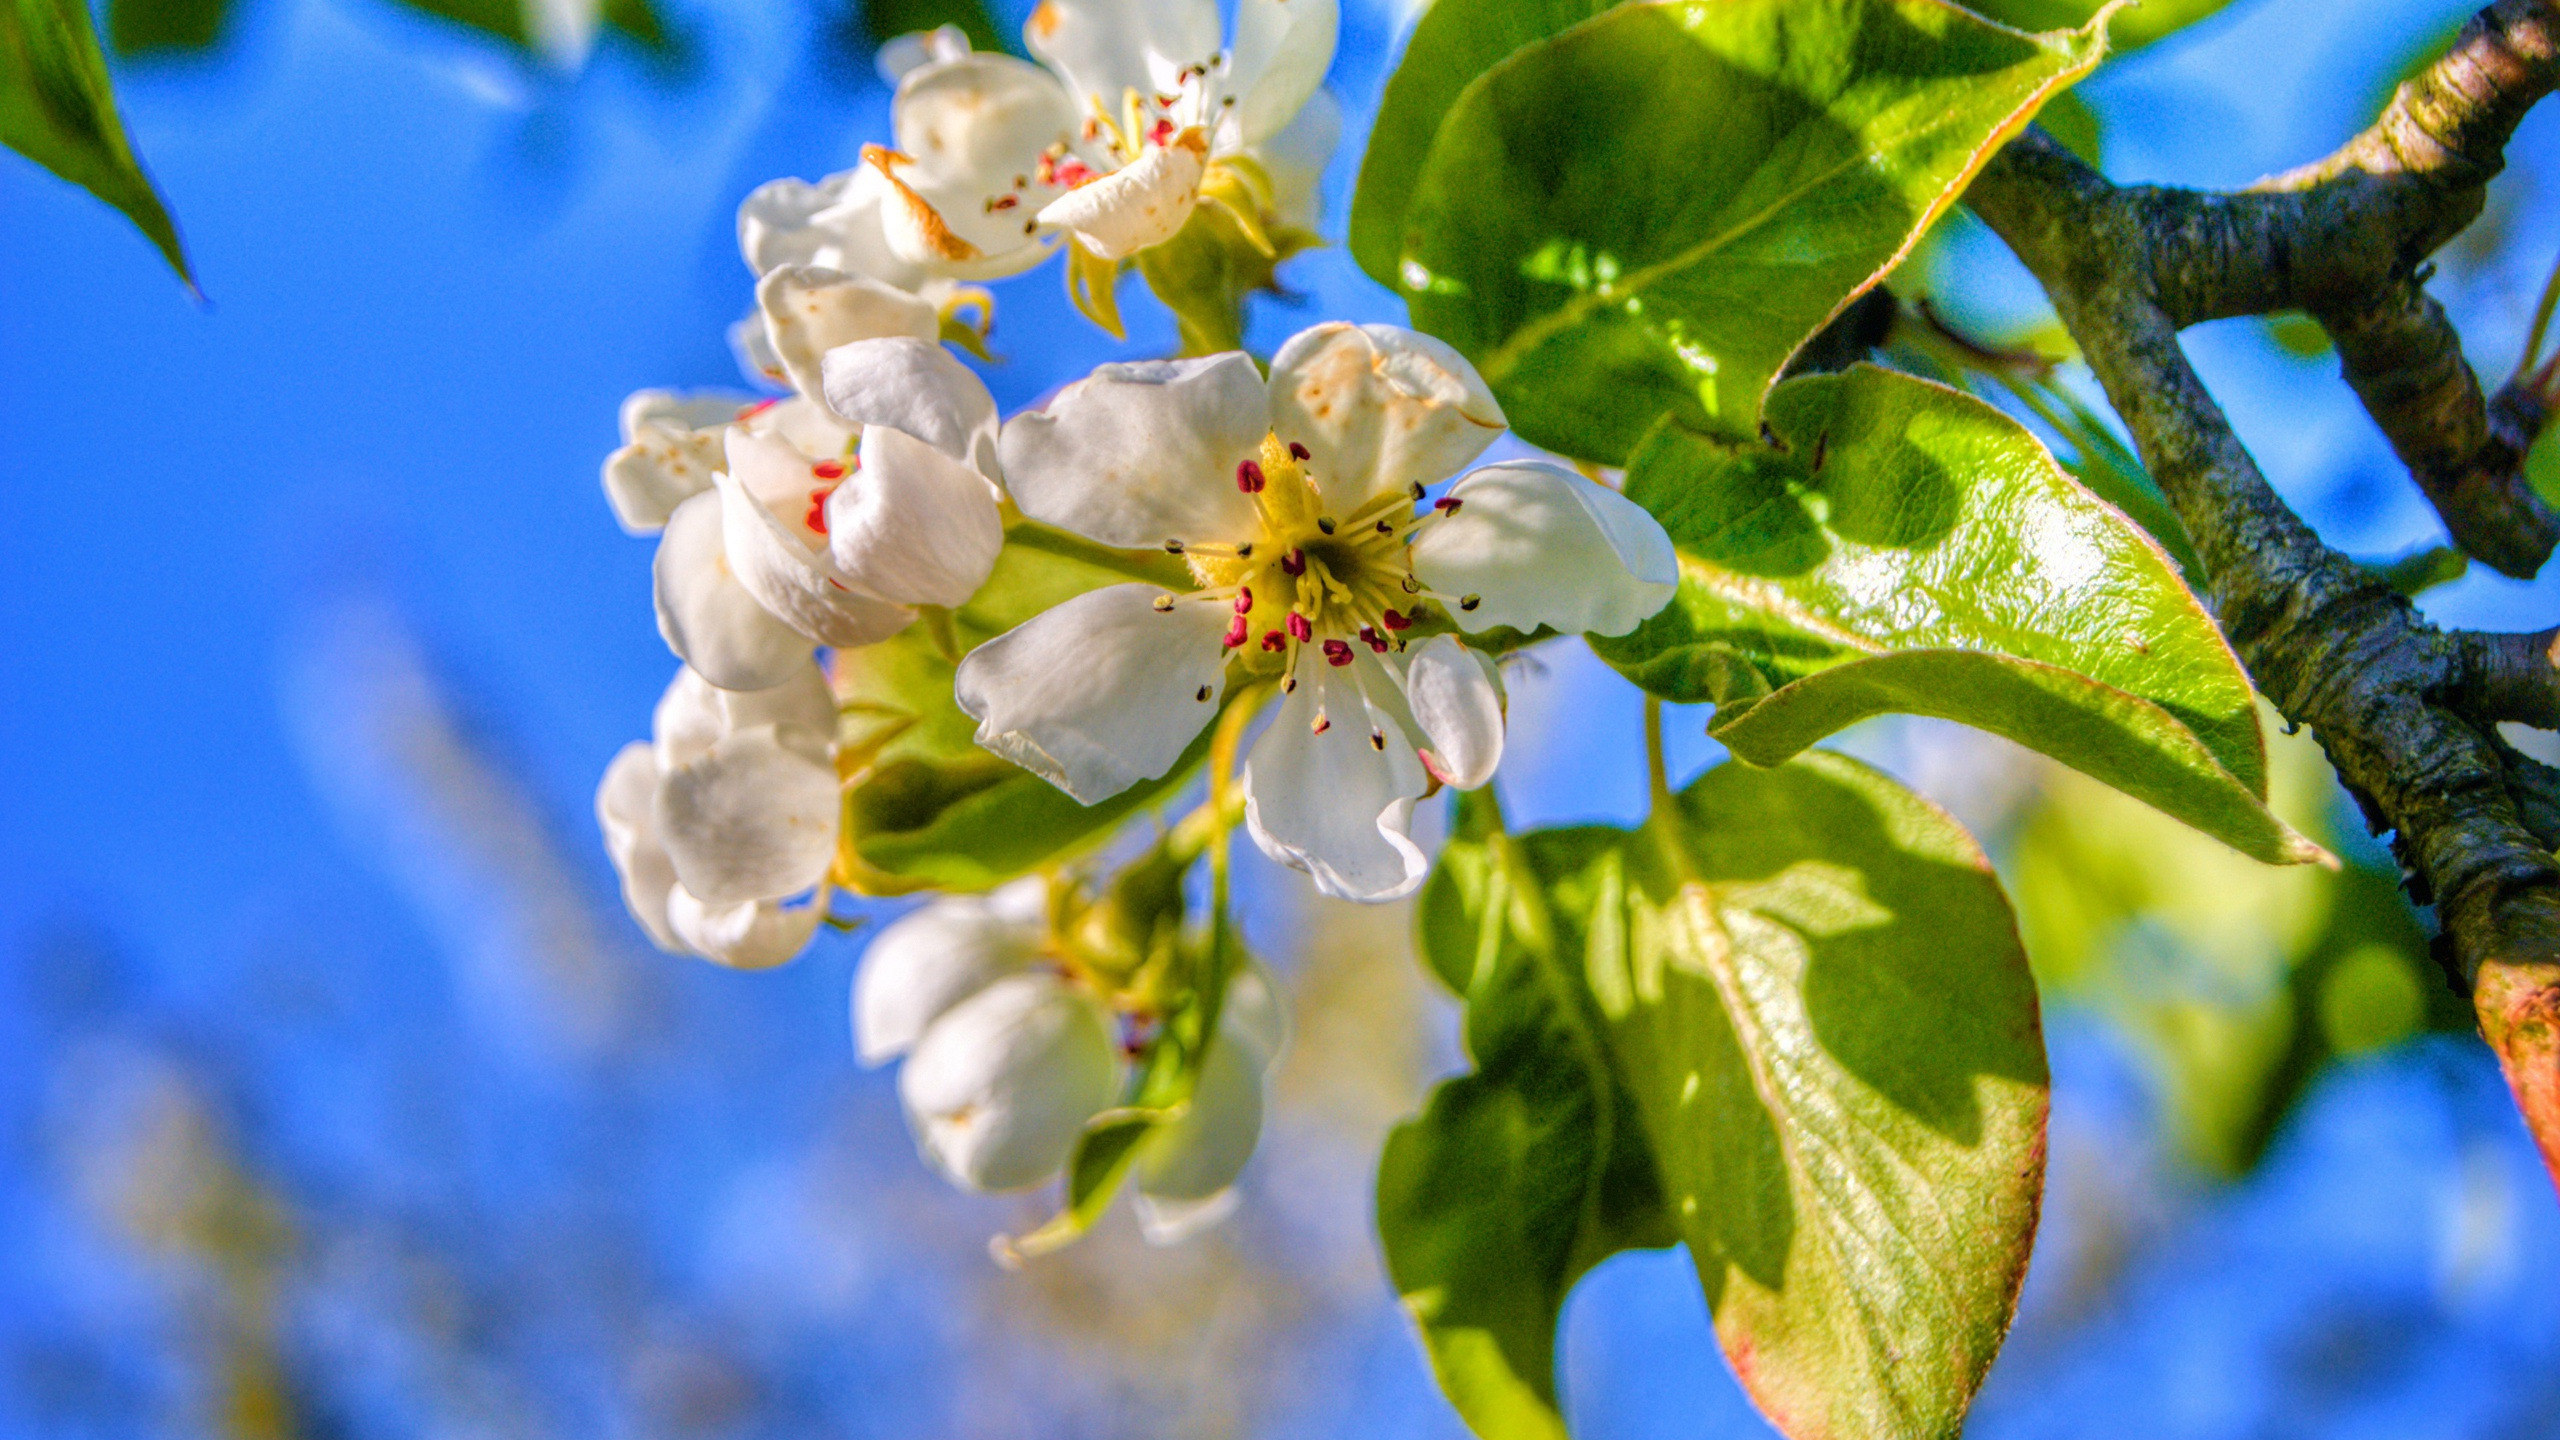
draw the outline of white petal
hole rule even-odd
[[[875,425],[863,432],[860,469],[830,496],[826,506],[830,552],[837,567],[883,598],[904,604],[963,605],[984,584],[1004,543],[1003,528],[994,491],[979,472],[901,431]]]
[[[896,428],[996,480],[1001,474],[996,462],[999,415],[985,383],[938,344],[910,339],[885,339],[848,345],[830,353],[824,366],[824,394],[831,412],[849,426]]]
[[[931,1024],[951,1008],[998,979],[1028,969],[1039,957],[1044,927],[1007,914],[987,897],[955,896],[934,901],[886,926],[865,949],[852,991],[852,1024],[858,1058],[866,1066],[877,1065],[911,1048]]]
[[[1134,1178],[1140,1193],[1172,1201],[1200,1201],[1230,1187],[1254,1152],[1263,1118],[1265,1056],[1248,1040],[1224,1026],[1205,1058],[1189,1108],[1182,1117],[1149,1137],[1134,1164]]]
[[[824,755],[778,727],[761,726],[724,737],[697,759],[664,775],[657,796],[655,818],[682,887],[715,909],[750,901],[781,899],[813,888],[824,878],[834,858],[841,790],[834,768]]]
[[[618,752],[600,782],[594,806],[609,856],[618,874],[627,909],[661,950],[682,955],[688,948],[670,925],[668,911],[670,892],[676,888],[675,870],[656,832],[654,804],[659,781],[659,767],[649,744],[635,741]]]
[[[1565,633],[1624,634],[1670,601],[1678,580],[1676,553],[1658,521],[1619,493],[1548,462],[1522,461],[1485,467],[1461,479],[1448,493],[1462,508],[1429,521],[1411,548],[1415,574],[1425,585],[1444,594],[1482,596],[1473,612],[1452,608],[1454,620],[1470,632],[1506,625],[1526,631],[1548,624]]]
[[[794,448],[732,427],[728,444],[728,472],[716,477],[728,563],[743,588],[783,622],[811,640],[840,647],[867,645],[895,634],[914,618],[910,610],[862,592],[860,578],[839,570],[802,521],[787,527],[775,512],[775,502],[784,500],[803,515],[834,483],[813,481],[809,461]]]
[[[880,44],[874,54],[874,69],[884,83],[894,87],[910,72],[930,63],[961,59],[972,52],[966,33],[956,26],[947,24],[930,31],[899,35]]]
[[[1398,327],[1334,322],[1302,331],[1285,343],[1273,361],[1270,387],[1272,428],[1282,440],[1304,444],[1312,454],[1308,466],[1330,506],[1341,512],[1356,509],[1370,497],[1450,478],[1500,435],[1507,421],[1485,382],[1466,359],[1437,339]]]
[[[1230,615],[1225,606],[1192,600],[1160,614],[1151,603],[1166,591],[1140,583],[1105,587],[1068,600],[970,652],[957,669],[954,698],[978,723],[977,744],[1048,780],[1084,805],[1092,805],[1170,769],[1217,710],[1227,666],[1222,640]]]
[[[1238,464],[1256,456],[1270,424],[1268,391],[1253,361],[1240,351],[1195,359],[1105,365],[1067,388],[1044,409],[1016,415],[1003,429],[1002,450],[1006,485],[1025,514],[1110,546],[1155,547],[1167,540],[1242,542],[1259,533],[1259,516],[1235,480]]]
[[[1170,239],[1189,218],[1197,204],[1207,148],[1193,131],[1193,143],[1150,145],[1131,163],[1070,190],[1048,203],[1036,217],[1043,224],[1071,231],[1103,260],[1121,260]]]
[[[1234,54],[1226,84],[1239,98],[1237,109],[1241,143],[1254,146],[1281,132],[1318,91],[1335,53],[1339,24],[1339,0],[1238,0]]]
[[[1321,228],[1321,179],[1342,139],[1343,123],[1341,107],[1329,91],[1319,88],[1281,132],[1248,152],[1262,165],[1272,185],[1271,204],[1286,224],[1312,232]]]
[[[727,560],[722,498],[714,490],[681,503],[668,519],[653,565],[654,595],[660,632],[676,655],[715,684],[729,689],[755,690],[782,683],[809,659],[811,641],[768,611],[737,579]]]
[[[884,242],[900,262],[941,278],[985,280],[1014,274],[1040,263],[1056,246],[1031,217],[1054,189],[1034,186],[1007,208],[998,208],[1013,176],[992,183],[989,175],[931,175],[900,153],[876,145],[865,147],[866,168],[880,176],[879,221]],[[1029,156],[1016,172],[1036,181],[1037,159]]]
[[[1235,1212],[1241,1201],[1236,1191],[1230,1187],[1198,1201],[1182,1201],[1158,1198],[1140,1190],[1133,1195],[1133,1209],[1139,1221],[1143,1238],[1151,1245],[1162,1247],[1175,1246],[1223,1222]]]
[[[1250,1042],[1263,1058],[1266,1066],[1285,1049],[1289,1032],[1288,1015],[1278,985],[1261,963],[1251,961],[1232,978],[1221,1009],[1220,1026],[1230,1028]]]
[[[779,178],[758,187],[739,206],[737,225],[740,253],[751,271],[759,276],[784,265],[824,265],[842,270],[841,256],[828,254],[833,236],[813,223],[815,216],[842,202],[856,171],[845,171],[813,183],[795,178]]]
[[[796,395],[776,400],[768,400],[743,412],[736,424],[753,435],[781,440],[812,461],[823,459],[848,460],[854,453],[859,429],[837,419],[820,401]]]
[[[606,460],[602,473],[603,486],[617,519],[627,533],[644,534],[661,529],[677,505],[711,487],[711,475],[720,465],[721,431],[750,400],[716,392],[688,395],[662,390],[642,390],[625,399],[621,414],[623,445]]]
[[[1505,734],[1503,698],[1494,663],[1450,635],[1442,634],[1411,648],[1402,675],[1409,709],[1427,744],[1425,763],[1443,782],[1461,790],[1477,788],[1491,778],[1502,756]]]
[[[898,335],[928,341],[939,334],[939,316],[934,306],[910,293],[873,279],[811,266],[786,266],[771,271],[757,284],[756,297],[771,347],[793,389],[811,397],[821,393],[821,359],[837,346]]]
[[[1428,779],[1412,745],[1389,710],[1368,700],[1352,670],[1338,670],[1310,652],[1298,664],[1299,685],[1251,751],[1243,771],[1247,826],[1260,848],[1276,861],[1307,872],[1321,894],[1370,903],[1401,898],[1420,886],[1429,864],[1407,833],[1413,802],[1428,789]],[[1328,723],[1320,733],[1314,726],[1319,715]],[[1361,658],[1353,670],[1375,663]],[[1381,671],[1378,684],[1392,685]]]
[[[1112,1102],[1116,1086],[1116,1057],[1103,1014],[1094,1002],[1049,972],[1030,972],[999,979],[948,1011],[927,1029],[899,1074],[899,1093],[925,1157],[955,1182],[971,1189],[997,1191],[1026,1189],[1049,1179],[1063,1169],[1086,1122]]]
[[[808,901],[791,904],[775,901],[746,902],[726,907],[708,907],[679,884],[670,898],[669,920],[696,955],[728,967],[747,970],[767,969],[787,963],[804,951],[824,915],[827,893],[823,887]]]
[[[1134,89],[1144,96],[1176,93],[1181,69],[1215,60],[1221,48],[1222,32],[1215,0],[1042,0],[1025,26],[1024,37],[1033,54],[1064,76],[1081,112],[1096,98],[1107,115],[1120,115],[1124,91]]]
[[[838,708],[825,676],[813,659],[805,659],[789,678],[774,687],[753,691],[722,690],[689,668],[680,669],[657,705],[653,718],[653,735],[659,766],[669,770],[693,761],[726,735],[767,723],[795,729],[796,739],[822,750],[832,747],[837,728]]]
[[[892,108],[896,149],[911,158],[924,179],[937,183],[974,184],[985,196],[1009,192],[1014,178],[1035,170],[1040,155],[1051,146],[1075,141],[1084,113],[1053,76],[1042,68],[1006,55],[971,53],[922,66],[901,77]]]

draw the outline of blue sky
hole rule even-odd
[[[977,1245],[1012,1212],[943,1195],[912,1158],[883,1078],[853,1067],[842,1002],[858,946],[833,938],[786,972],[739,977],[651,953],[615,910],[587,808],[605,759],[640,732],[672,665],[649,620],[647,545],[615,530],[594,479],[630,389],[735,383],[723,331],[747,301],[730,212],[764,178],[841,169],[886,118],[862,56],[816,44],[815,4],[668,3],[692,43],[671,74],[612,50],[565,82],[369,0],[257,0],[219,56],[125,73],[129,123],[182,224],[210,304],[191,306],[145,244],[89,199],[20,162],[0,162],[0,604],[0,753],[12,778],[0,810],[0,1018],[3,1209],[24,1241],[0,1257],[0,1412],[57,1434],[174,1434],[223,1354],[219,1274],[101,1222],[79,1154],[116,1154],[194,1113],[310,1240],[280,1352],[331,1377],[309,1403],[345,1433],[648,1434],[660,1393],[746,1394],[714,1434],[1051,1434],[978,1393],[992,1383],[1100,1435],[1152,1389],[1037,1322],[1044,1283],[991,1277]],[[2063,1293],[2078,1260],[2040,1260],[2016,1341],[1977,1417],[1979,1435],[2534,1435],[2560,1430],[2560,1214],[2477,1047],[2435,1042],[2340,1073],[2247,1185],[2208,1192],[2150,1151],[2142,1085],[2105,1034],[2055,1019],[2057,1150],[2049,1254],[2125,1229],[2104,1294]],[[1212,1261],[1111,1252],[1132,1313],[1284,1291],[1298,1308],[1236,1391],[1235,1419],[1254,1434],[1452,1435],[1362,1238],[1365,1153],[1311,1120]],[[2247,0],[2232,13],[2091,83],[2117,178],[2235,185],[2325,150],[2357,125],[2404,52],[2466,9],[2429,0]],[[2236,321],[2191,336],[2199,360],[2276,483],[2357,554],[2427,543],[2433,522],[2333,374]],[[1565,1366],[1584,1434],[1613,1437],[1765,1434],[1709,1352],[1703,1309],[1677,1255],[1612,1261],[1573,1302]],[[1634,696],[1584,655],[1559,651],[1520,695],[1510,809],[1530,823],[1633,815],[1642,777],[1621,755],[1596,763],[1564,733],[1634,736]],[[2509,363],[2560,221],[2560,119],[2546,109],[2519,138],[2498,191],[2512,254],[2449,260],[2440,286],[2485,372]],[[1167,347],[1170,327],[1142,306],[1125,352],[1074,319],[1047,269],[1003,288],[994,391],[1012,409],[1106,357]],[[1315,318],[1399,319],[1395,303],[1331,250],[1294,262],[1305,308],[1257,313],[1260,346]],[[2537,629],[2560,589],[2475,576],[2428,598],[2447,622]],[[1358,132],[1378,90],[1397,20],[1353,4],[1333,80]],[[2032,294],[1992,244],[1945,298],[1983,323],[2024,313]],[[1416,999],[1416,1075],[1448,1060],[1446,1014]],[[1261,934],[1290,933],[1293,883],[1260,876]],[[1862,742],[1920,784],[1927,733]],[[1337,234],[1354,151],[1330,180]],[[1272,1280],[1306,1254],[1344,1269]],[[1713,758],[1684,723],[1675,762]],[[444,1294],[471,1323],[428,1326]]]

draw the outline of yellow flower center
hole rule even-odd
[[[1234,483],[1253,500],[1261,524],[1251,542],[1232,546],[1175,546],[1184,553],[1204,599],[1228,599],[1234,612],[1225,642],[1253,672],[1270,673],[1293,669],[1300,648],[1313,646],[1334,666],[1348,666],[1362,647],[1378,654],[1401,649],[1427,594],[1412,573],[1409,544],[1416,529],[1432,517],[1414,512],[1422,490],[1381,494],[1350,514],[1332,514],[1307,467],[1308,452],[1267,433],[1257,459],[1240,463]],[[1459,501],[1442,500],[1437,509],[1454,509]]]

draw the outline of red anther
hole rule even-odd
[[[1172,120],[1168,118],[1158,120],[1150,130],[1147,139],[1161,148],[1169,144],[1177,128]]]
[[[1288,450],[1294,461],[1305,462],[1311,458],[1311,451],[1301,443],[1293,441],[1288,444]]]
[[[1015,208],[1019,203],[1019,195],[1005,194],[989,198],[987,209],[991,211],[1003,211]]]
[[[1414,622],[1412,618],[1390,608],[1382,611],[1381,621],[1389,631],[1402,631],[1410,628]]]
[[[1181,98],[1178,94],[1159,94],[1154,97],[1157,104],[1161,107],[1170,109]]]
[[[1382,637],[1374,626],[1362,625],[1357,637],[1375,653],[1385,653],[1389,647],[1387,641]]]
[[[1246,618],[1242,615],[1237,615],[1232,620],[1223,638],[1224,648],[1233,649],[1243,647],[1249,636],[1249,628]]]
[[[1288,642],[1282,632],[1274,630],[1265,633],[1261,641],[1261,649],[1266,652],[1278,652],[1285,649]]]
[[[1285,574],[1295,577],[1305,574],[1306,564],[1302,549],[1294,547],[1281,558],[1280,564]]]
[[[1353,661],[1354,656],[1349,644],[1339,639],[1328,639],[1323,644],[1323,653],[1329,664],[1337,668],[1349,665]]]
[[[810,465],[811,474],[819,479],[831,481],[840,480],[848,473],[846,466],[841,460],[819,460]]]
[[[1288,633],[1295,639],[1301,642],[1312,640],[1312,629],[1311,624],[1306,615],[1292,611],[1287,617],[1286,626]]]
[[[1053,167],[1048,183],[1070,188],[1077,187],[1093,178],[1094,172],[1082,161],[1073,157],[1069,157]]]
[[[1254,601],[1250,586],[1240,587],[1233,607],[1236,614],[1243,615],[1251,611]]]
[[[1255,460],[1247,459],[1239,462],[1236,472],[1236,483],[1239,490],[1247,494],[1259,494],[1266,488],[1267,480],[1264,472]]]
[[[741,421],[749,419],[770,409],[779,403],[778,399],[768,398],[742,408],[735,418]]]
[[[820,534],[829,533],[825,512],[825,503],[832,491],[830,487],[810,490],[810,504],[804,522],[808,529]]]
[[[1456,497],[1444,496],[1435,501],[1433,507],[1437,511],[1450,514],[1454,514],[1462,507],[1463,501]]]

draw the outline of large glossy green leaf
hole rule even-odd
[[[1817,753],[1772,771],[1730,764],[1708,774],[1643,830],[1584,829],[1454,840],[1450,873],[1425,900],[1424,939],[1436,969],[1467,974],[1468,1032],[1478,1071],[1442,1086],[1424,1115],[1395,1134],[1381,1172],[1380,1217],[1390,1268],[1422,1326],[1443,1384],[1481,1436],[1561,1435],[1552,1376],[1552,1323],[1574,1278],[1613,1249],[1679,1238],[1688,1245],[1728,1361],[1761,1408],[1790,1437],[1952,1437],[2005,1332],[2032,1240],[2041,1183],[2047,1082],[2034,988],[2005,902],[1980,853],[1956,824],[1882,775],[1841,757]],[[1472,953],[1453,951],[1473,925]]]
[[[1366,144],[1349,220],[1349,247],[1356,262],[1381,284],[1397,288],[1408,212],[1415,198],[1430,146],[1449,110],[1472,81],[1514,53],[1614,7],[1620,0],[1432,0],[1415,24],[1395,71],[1390,75]]]
[[[926,887],[979,890],[1103,840],[1122,819],[1158,800],[1185,781],[1207,749],[1207,733],[1163,779],[1140,784],[1097,806],[1082,806],[1047,782],[976,746],[975,723],[952,699],[957,661],[966,651],[1061,601],[1103,585],[1143,578],[1178,588],[1188,583],[1179,561],[1159,553],[1130,554],[1101,548],[1026,521],[1013,527],[990,580],[967,606],[947,616],[930,616],[889,641],[838,654],[838,688],[847,711],[846,751],[868,770],[848,790],[843,856],[862,888],[881,894]]]
[[[2120,51],[2146,45],[2212,16],[2229,6],[2233,0],[2143,0],[2117,9],[2109,25],[2111,44]],[[1965,0],[1969,8],[1995,20],[2026,30],[2047,30],[2085,25],[2111,0]]]
[[[1993,731],[2048,754],[2268,862],[2302,861],[2325,854],[2267,811],[2264,755],[2252,690],[2229,646],[2156,543],[2069,477],[2023,427],[1970,395],[1899,373],[1862,365],[1837,376],[1805,376],[1779,387],[1768,410],[1772,443],[1728,444],[1664,424],[1633,457],[1626,492],[1661,520],[1681,553],[1681,590],[1668,608],[1625,637],[1595,641],[1595,649],[1651,692],[1673,701],[1717,703],[1713,734],[1746,760],[1773,764],[1853,722],[1885,711],[1939,716]]]
[[[82,0],[6,0],[0,15],[0,141],[122,212],[157,247],[169,265],[192,290],[194,282],[184,250],[161,197],[143,169],[122,125],[88,5]]]
[[[1433,139],[1400,241],[1393,274],[1416,322],[1473,358],[1524,437],[1553,451],[1620,464],[1659,415],[1674,413],[1692,428],[1748,439],[1767,391],[1791,354],[1905,253],[1994,149],[2055,92],[2098,62],[2104,44],[2094,31],[2031,37],[1991,24],[1940,0],[1667,0],[1627,5],[1513,55],[1470,84]]]

